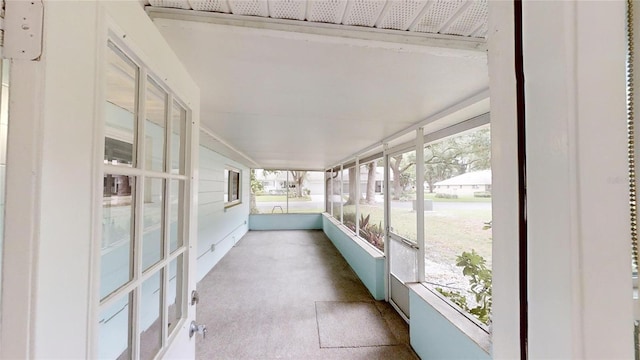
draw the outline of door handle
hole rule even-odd
[[[207,329],[206,325],[200,324],[201,325],[198,324],[194,321],[192,321],[189,328],[189,337],[192,338],[195,333],[203,334],[202,335],[204,340],[206,337],[207,333]]]

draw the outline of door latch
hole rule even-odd
[[[206,325],[200,325],[198,324],[194,321],[192,321],[189,328],[189,337],[192,338],[195,333],[200,333],[203,337],[203,339],[206,338],[207,333],[207,329]]]
[[[195,305],[199,303],[199,293],[195,290],[193,290],[191,294],[191,305]]]

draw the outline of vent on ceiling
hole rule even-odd
[[[225,13],[229,13],[230,11],[229,7],[226,0],[189,0],[190,5],[194,10],[201,11],[205,11]]]
[[[237,15],[248,15],[265,17],[269,17],[268,5],[267,1],[261,0],[236,0],[234,1],[229,1],[230,6],[233,13]]]
[[[465,1],[459,0],[437,0],[425,13],[417,23],[414,30],[420,32],[438,33],[443,26],[455,15],[458,9],[463,5]]]
[[[188,0],[149,0],[150,5],[160,7],[178,8],[181,9],[191,9],[191,5],[190,7]]]
[[[407,30],[413,21],[424,7],[428,3],[424,0],[418,0],[416,1],[407,0],[401,1],[391,2],[386,14],[383,13],[383,15],[379,21],[377,27],[386,29]]]
[[[344,17],[343,24],[347,25],[366,26],[370,27],[375,25],[377,20],[384,8],[387,1],[385,0],[354,0],[349,3]]]
[[[488,16],[488,9],[486,0],[484,1],[474,1],[468,4],[467,9],[454,19],[454,20],[448,27],[439,31],[442,33],[456,35],[469,36],[479,29],[486,20]]]
[[[333,23],[337,24],[341,23],[347,4],[347,0],[327,0],[323,1],[318,1],[308,2],[307,20],[313,22]]]
[[[270,17],[275,18],[282,19],[305,20],[306,6],[307,2],[303,1],[293,0],[280,0],[278,1],[270,0],[269,5]]]

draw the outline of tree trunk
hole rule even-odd
[[[372,162],[367,165],[368,169],[367,188],[365,202],[367,204],[375,204],[375,194],[376,172],[376,162]]]
[[[296,189],[297,197],[300,198],[303,196],[303,177],[299,177],[296,182]]]
[[[303,195],[303,186],[305,178],[307,171],[290,171],[291,174],[296,188],[296,197],[301,198]]]
[[[251,191],[250,198],[250,213],[253,214],[259,214],[259,210],[257,208],[256,199],[256,195],[252,192]]]
[[[393,186],[394,190],[392,200],[399,200],[400,195],[401,191],[400,176],[401,178],[400,164],[404,155],[400,154],[391,159],[395,161],[389,161],[390,166],[393,174]]]
[[[347,202],[343,205],[352,205],[356,203],[356,201],[359,201],[359,197],[356,190],[356,173],[357,169],[354,167],[348,169],[349,187],[349,198]]]
[[[427,181],[427,182],[429,186],[429,193],[434,193],[435,183],[435,182],[431,180],[432,181]]]

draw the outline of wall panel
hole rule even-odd
[[[198,273],[197,278],[199,282],[248,230],[250,172],[248,168],[219,154],[201,143],[199,150],[199,176],[198,199]],[[242,203],[225,209],[224,202],[225,185],[224,180],[224,172],[227,165],[241,170],[241,193]]]

